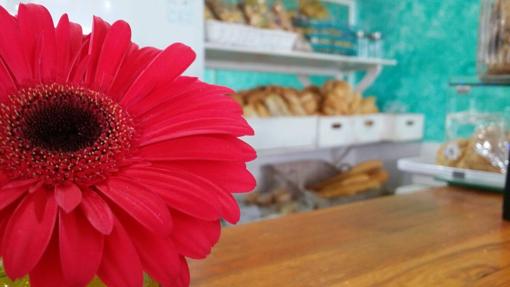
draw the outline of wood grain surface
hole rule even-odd
[[[510,223],[501,221],[501,195],[451,188],[445,188],[411,194],[388,197],[332,208],[227,228],[223,230],[222,238],[209,259],[191,262],[192,287],[248,287],[367,286],[449,286],[482,286],[487,287],[510,286]]]

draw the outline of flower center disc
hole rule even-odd
[[[134,130],[131,118],[120,106],[107,97],[97,92],[80,87],[67,85],[51,84],[28,88],[17,91],[8,101],[0,105],[0,167],[16,178],[40,178],[49,183],[71,180],[78,183],[89,183],[103,179],[108,172],[115,170],[130,151]]]
[[[100,114],[95,114],[99,107],[83,105],[83,103],[73,103],[73,99],[68,97],[63,97],[36,106],[32,110],[28,109],[23,129],[24,136],[34,145],[50,151],[54,151],[73,152],[85,147],[90,146],[98,139],[105,127],[101,126],[104,122],[104,117]]]

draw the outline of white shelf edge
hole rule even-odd
[[[501,174],[481,171],[457,168],[442,166],[438,165],[427,159],[419,157],[413,158],[406,158],[398,160],[398,168],[402,171],[410,173],[436,177],[451,182],[462,182],[468,184],[473,184],[495,188],[503,188],[505,183],[505,175]]]
[[[355,4],[356,0],[324,0],[322,1],[336,4],[348,5],[347,6]]]
[[[207,51],[212,52],[222,52],[242,54],[250,54],[254,55],[275,57],[291,59],[337,62],[363,65],[370,66],[375,66],[379,65],[386,66],[395,66],[398,62],[393,59],[369,58],[364,58],[353,56],[347,56],[313,52],[291,51],[273,51],[254,48],[244,47],[228,46],[205,42],[206,56],[206,63],[207,61]]]

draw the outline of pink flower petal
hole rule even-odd
[[[179,275],[176,279],[176,281],[171,284],[162,284],[161,287],[189,287],[190,285],[190,274],[188,265],[186,259],[182,256],[180,256],[180,270]]]
[[[196,57],[195,53],[187,46],[179,43],[177,43],[168,47],[160,53],[142,73],[138,76],[124,96],[120,99],[120,104],[124,106],[128,106],[139,101],[146,96],[158,86],[171,82],[185,71],[189,67]]]
[[[199,135],[201,136],[192,136],[180,138],[148,145],[142,147],[140,153],[146,160],[153,161],[186,160],[200,160],[223,161],[250,161],[256,159],[256,153],[253,148],[239,139],[231,136],[214,135],[208,136]]]
[[[199,135],[229,135],[237,137],[248,135],[253,135],[253,129],[247,124],[245,120],[240,117],[234,119],[227,117],[209,117],[196,115],[196,117],[180,120],[176,120],[172,117],[169,117],[167,122],[160,124],[158,128],[150,129],[143,135],[142,144],[145,145],[183,137]]]
[[[162,236],[168,236],[172,228],[172,221],[171,216],[167,207],[159,196],[140,185],[125,179],[115,178],[110,178],[105,185],[97,185],[98,189],[131,216],[153,233]]]
[[[179,275],[177,282],[175,282],[175,287],[188,287],[190,284],[190,275],[189,268],[188,264],[186,260],[187,259],[182,256],[181,257],[181,270],[182,270]],[[161,286],[164,287],[171,287],[169,286]]]
[[[133,116],[137,117],[142,115],[148,111],[172,99],[180,96],[193,87],[192,84],[198,81],[199,78],[182,76],[177,78],[173,81],[166,84],[156,89],[145,97],[139,101],[139,103],[135,105],[126,106],[125,109],[130,112]]]
[[[144,229],[142,226],[128,218],[123,218],[122,221],[132,241],[138,252],[145,272],[147,272],[150,276],[161,284],[165,284],[169,285],[176,281],[181,270],[180,261],[180,256],[173,243],[169,238],[164,238],[152,236],[146,236],[148,230]]]
[[[33,178],[31,179],[27,179],[11,180],[6,182],[2,185],[2,189],[8,189],[25,187],[35,185],[38,181],[38,180]]]
[[[110,287],[138,287],[143,286],[143,275],[142,266],[136,250],[127,233],[120,223],[117,220],[111,235],[105,238],[104,252],[98,275],[105,284]]]
[[[170,173],[162,176],[161,173],[145,169],[130,169],[123,174],[126,179],[139,180],[139,183],[145,185],[148,189],[157,194],[165,201],[168,206],[172,208],[188,214],[192,216],[206,220],[216,220],[221,218],[221,207],[219,201],[212,193],[200,192],[199,187],[194,184],[184,180],[177,176]]]
[[[11,205],[11,206],[0,211],[0,235],[1,235],[5,234],[5,230],[7,226],[8,221],[9,221],[12,214],[17,206],[15,205]],[[3,245],[3,236],[0,236],[0,257],[4,256],[3,255],[1,246]]]
[[[173,105],[169,104],[168,106],[173,108],[169,108],[160,111],[163,113],[154,115],[152,114],[141,118],[141,122],[146,126],[150,128],[160,128],[172,123],[178,122],[176,123],[191,121],[199,119],[222,119],[236,121],[236,124],[243,127],[247,125],[246,121],[242,117],[242,113],[236,110],[232,110],[232,106],[224,105],[228,103],[215,101],[214,105],[208,106],[195,107],[194,109],[186,111],[179,110],[179,112],[175,112]],[[161,114],[166,113],[166,117]]]
[[[0,171],[0,186],[2,186],[9,182],[10,181],[11,181],[10,177],[5,174],[5,173]]]
[[[161,51],[157,49],[150,47],[146,47],[139,50],[136,45],[132,44],[130,50],[126,56],[122,65],[110,89],[107,94],[112,98],[116,100],[122,97],[126,92],[135,80],[143,71],[153,60]]]
[[[31,66],[24,52],[25,50],[20,37],[20,33],[16,19],[12,16],[0,5],[0,32],[2,36],[0,38],[0,56],[4,61],[7,67],[14,77],[18,85],[22,85],[32,82],[32,77]]]
[[[242,112],[236,109],[239,109],[238,104],[230,101],[227,97],[221,96],[222,97],[213,98],[205,102],[195,103],[193,97],[189,98],[189,103],[184,103],[182,102],[178,104],[173,102],[165,105],[165,108],[159,108],[153,113],[147,114],[137,119],[143,125],[151,129],[157,129],[164,128],[169,122],[169,118],[175,118],[180,121],[186,121],[197,117],[197,113],[202,115],[199,117],[215,117],[228,118],[237,122],[238,125],[245,126],[246,124],[245,120],[240,120],[242,117]],[[252,130],[249,126],[246,134],[251,134]],[[193,107],[184,108],[182,105],[192,105]],[[223,111],[221,115],[217,115],[218,111]]]
[[[239,108],[237,103],[233,103],[226,97],[222,96],[205,102],[195,103],[191,96],[189,103],[183,103],[177,104],[173,102],[165,105],[165,108],[158,108],[157,112],[145,115],[139,118],[140,124],[146,127],[142,135],[141,142],[144,145],[161,141],[166,138],[172,139],[184,136],[195,135],[231,135],[235,137],[253,134],[253,130],[242,116],[242,112],[236,110]],[[182,105],[186,106],[189,105],[194,107],[184,109]]]
[[[8,99],[8,95],[9,95],[16,90],[17,86],[15,80],[12,76],[9,70],[3,60],[0,57],[0,102],[4,102]]]
[[[55,34],[57,46],[56,50],[60,53],[57,59],[57,71],[56,80],[61,83],[65,83],[72,69],[72,65],[75,58],[80,51],[83,39],[81,26],[70,22],[67,14],[64,14],[60,19],[56,28]]]
[[[81,206],[84,213],[86,217],[92,226],[102,234],[107,235],[111,234],[113,227],[114,222],[114,218],[111,210],[105,201],[94,191],[85,191],[83,194],[83,198]]]
[[[71,182],[66,182],[62,184],[57,184],[55,187],[55,198],[57,203],[64,211],[68,213],[72,211],[81,203],[82,199],[82,192],[78,186]]]
[[[134,115],[144,122],[154,121],[154,118],[161,118],[155,122],[160,122],[164,119],[164,115],[169,115],[168,111],[172,109],[171,115],[179,115],[200,110],[214,110],[218,111],[218,107],[222,106],[220,110],[224,114],[234,114],[241,116],[243,111],[240,105],[230,97],[224,96],[234,93],[228,88],[220,86],[211,85],[198,81],[196,81],[179,91],[169,91],[173,94],[165,93],[164,89],[153,92],[162,94],[158,98],[151,102],[144,101],[138,105],[133,106],[129,111]],[[176,83],[180,78],[173,82]]]
[[[160,141],[163,137],[170,139],[185,136],[207,134],[224,134],[236,136],[252,135],[253,131],[244,118],[238,104],[225,96],[213,95],[201,99],[194,94],[185,94],[179,97],[174,100],[155,109],[153,113],[141,116],[140,121],[146,128],[142,138],[144,145],[148,142],[153,143],[156,139]],[[182,97],[186,98],[187,102],[179,102]],[[183,110],[183,106],[188,108]]]
[[[69,76],[69,82],[75,84],[82,84],[85,79],[88,67],[89,67],[91,58],[88,54],[86,57],[80,58],[79,57],[75,60],[79,61],[74,65],[70,75]]]
[[[57,56],[56,45],[55,30],[52,18],[49,12],[44,6],[32,4],[20,4],[18,11],[18,20],[20,32],[23,38],[23,44],[26,51],[27,59],[33,66],[33,75],[37,80],[41,80],[46,82],[54,80],[56,75]]]
[[[102,258],[104,237],[90,225],[79,210],[69,213],[59,212],[59,241],[61,264],[62,270],[67,283],[71,286],[86,286],[88,282],[92,280],[98,269]]]
[[[90,86],[94,80],[99,57],[103,46],[104,40],[109,29],[110,29],[110,25],[99,17],[93,17],[93,23],[92,30],[89,47],[88,54],[90,58],[88,62],[87,72],[85,78],[86,83]]]
[[[172,239],[181,254],[194,259],[202,259],[209,255],[213,246],[218,242],[221,230],[221,225],[219,221],[206,221],[198,219],[177,211],[172,211],[172,215],[174,219],[174,231],[172,234]]]
[[[116,76],[123,61],[131,46],[131,30],[128,24],[123,21],[117,21],[112,26],[105,38],[99,58],[96,71],[94,87],[101,91],[107,92],[110,88]]]
[[[53,197],[51,192],[42,191],[28,195],[17,208],[8,223],[4,235],[2,247],[3,260],[6,273],[12,278],[20,278],[32,270],[38,263],[47,247],[52,235],[57,213],[57,205]]]
[[[44,189],[44,181],[42,180],[37,182],[36,182],[32,185],[31,186],[28,190],[29,193],[33,193],[41,189]]]
[[[140,169],[145,173],[139,170],[137,172],[147,180],[150,176],[153,181],[159,179],[166,182],[173,183],[176,185],[186,186],[189,191],[200,196],[209,197],[210,202],[215,202],[221,211],[221,216],[231,223],[236,223],[240,217],[240,211],[237,202],[232,195],[202,176],[177,169],[160,169],[148,167]],[[172,205],[173,208],[180,209],[174,205]],[[178,177],[178,181],[174,180]]]
[[[61,264],[59,254],[58,243],[57,238],[58,237],[54,236],[51,241],[42,258],[35,268],[30,272],[30,286],[33,287],[72,287],[77,285],[71,285],[65,282],[61,268]]]
[[[27,190],[19,189],[13,189],[5,191],[0,191],[0,210],[1,210],[7,207],[21,197],[26,191]]]
[[[219,186],[226,191],[232,193],[248,192],[253,190],[256,185],[256,181],[252,174],[247,170],[245,162],[220,162],[192,161],[172,161],[170,162],[159,162],[153,165],[156,167],[162,168],[179,169],[200,175],[206,175],[207,179]]]
[[[0,188],[0,210],[4,209],[18,199],[23,195],[36,183],[32,180],[16,180],[8,183]]]
[[[198,109],[203,109],[213,105],[211,108],[217,108],[220,104],[223,107],[222,112],[235,112],[240,115],[243,111],[239,104],[229,97],[224,96],[234,93],[231,89],[221,86],[212,85],[201,82],[188,77],[180,77],[166,86],[160,87],[147,96],[140,100],[139,104],[130,106],[127,108],[133,115],[138,117],[142,120],[151,119],[156,116],[168,115],[169,108],[173,109],[170,115],[177,115],[190,111],[195,111]]]

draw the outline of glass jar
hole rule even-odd
[[[356,32],[357,44],[357,56],[360,57],[364,57],[362,58],[368,57],[368,38],[366,34],[363,30],[359,30]]]
[[[374,32],[369,35],[370,42],[369,45],[369,57],[376,58],[383,58],[383,44],[382,33],[378,32]]]
[[[477,68],[480,79],[486,81],[510,81],[510,0],[482,0],[479,31],[478,44]]]

